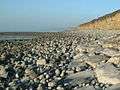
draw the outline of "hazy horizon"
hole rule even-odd
[[[11,0],[4,0],[0,1],[0,32],[16,32],[14,31],[20,32],[26,31],[24,32],[41,32],[46,31],[44,32],[55,31],[62,31],[68,29],[68,28],[77,26],[80,24],[101,16],[114,11],[120,9],[120,4],[119,6],[120,1],[116,0],[93,0],[52,0]]]

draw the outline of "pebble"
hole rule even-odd
[[[46,60],[44,59],[40,59],[36,61],[36,64],[39,65],[46,65]]]
[[[65,73],[65,70],[63,70],[60,75],[62,77],[64,77]]]
[[[76,67],[76,71],[78,72],[81,71],[80,67]]]
[[[61,80],[63,78],[59,77],[56,77],[55,75],[54,79],[56,83],[57,82]]]
[[[69,75],[74,73],[74,71],[72,70],[68,70],[65,72]]]
[[[16,72],[15,77],[18,78],[19,78],[19,76]]]
[[[55,89],[60,90],[64,90],[64,88],[60,86],[59,86]]]
[[[60,71],[61,70],[57,69],[55,71],[56,76],[59,76],[60,75]]]
[[[87,86],[89,86],[89,84],[84,85]]]
[[[6,79],[6,74],[5,67],[1,65],[0,66],[0,77],[5,77]]]
[[[94,71],[96,68],[92,68],[89,66],[83,64],[85,64],[85,60],[87,57],[94,56],[98,57],[101,54],[105,56],[114,56],[111,54],[118,55],[116,52],[119,52],[111,49],[106,49],[102,47],[100,51],[98,50],[96,51],[96,48],[100,46],[97,44],[93,45],[94,44],[95,43],[90,41],[95,41],[94,37],[90,37],[90,34],[81,32],[82,33],[68,33],[66,32],[62,33],[59,32],[55,33],[39,33],[39,38],[37,38],[29,40],[19,39],[21,40],[11,40],[1,41],[0,46],[0,61],[3,63],[0,63],[0,76],[2,80],[0,80],[0,86],[6,88],[6,89],[12,88],[12,90],[16,89],[18,86],[23,90],[49,90],[47,89],[56,90],[65,90],[78,89],[78,90],[85,87],[89,87],[93,89],[95,89],[94,88],[90,86],[94,86],[97,88],[106,88],[110,87],[109,85],[101,83],[98,81],[92,80],[92,81],[86,78],[82,78],[83,82],[79,86],[75,86],[70,83],[71,78],[68,80],[66,80],[69,75],[74,76],[74,74],[79,75],[79,74],[80,73],[85,71],[86,72]],[[74,61],[74,59],[77,64],[77,65],[73,66],[72,70],[68,67],[71,61]],[[79,76],[78,77],[78,78],[73,77],[74,80],[79,82]],[[99,51],[99,53],[95,53],[98,51]],[[103,51],[108,51],[107,53]],[[80,63],[84,65],[82,65],[78,64]],[[88,74],[83,75],[83,77]],[[38,34],[36,33],[35,37]],[[23,85],[25,86],[23,88],[22,84]],[[92,45],[92,48],[91,46],[88,45]],[[115,59],[117,58],[112,58]],[[102,60],[105,61],[107,60]],[[107,62],[102,62],[105,63]]]
[[[40,82],[39,78],[35,78],[34,81],[34,82],[39,83],[40,83]]]
[[[110,86],[107,84],[105,84],[106,89],[108,87]]]
[[[43,74],[38,77],[40,80],[44,78],[44,75]]]
[[[5,60],[5,53],[4,53],[0,56],[0,60],[3,61]]]
[[[38,85],[37,90],[44,90],[41,84],[39,84],[39,87]]]
[[[105,85],[101,83],[99,86],[102,87]]]
[[[49,82],[48,85],[50,87],[54,87],[56,83],[53,81],[51,82]]]
[[[51,78],[50,77],[48,73],[45,77],[47,79]]]
[[[44,79],[43,78],[40,82],[40,83],[45,84],[46,84],[46,80]]]

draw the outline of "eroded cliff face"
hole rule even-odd
[[[112,29],[116,30],[120,30],[120,10],[119,10],[117,11],[116,11],[112,13],[106,15],[97,19],[95,19],[87,23],[82,24],[79,26],[79,30],[114,30]]]

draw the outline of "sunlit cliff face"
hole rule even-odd
[[[85,30],[83,29],[87,30],[89,29],[90,30],[92,29],[97,30],[112,30],[112,29],[116,30],[120,30],[120,10],[116,11],[110,14],[108,14],[104,16],[97,19],[95,19],[87,23],[81,24],[79,28]]]

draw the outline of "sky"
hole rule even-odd
[[[91,20],[95,18],[97,18],[101,16],[114,11],[120,9],[120,0],[0,0],[0,32],[24,32],[22,31],[29,32],[44,32],[57,31],[61,31],[66,30],[72,27],[76,27],[80,24]]]

